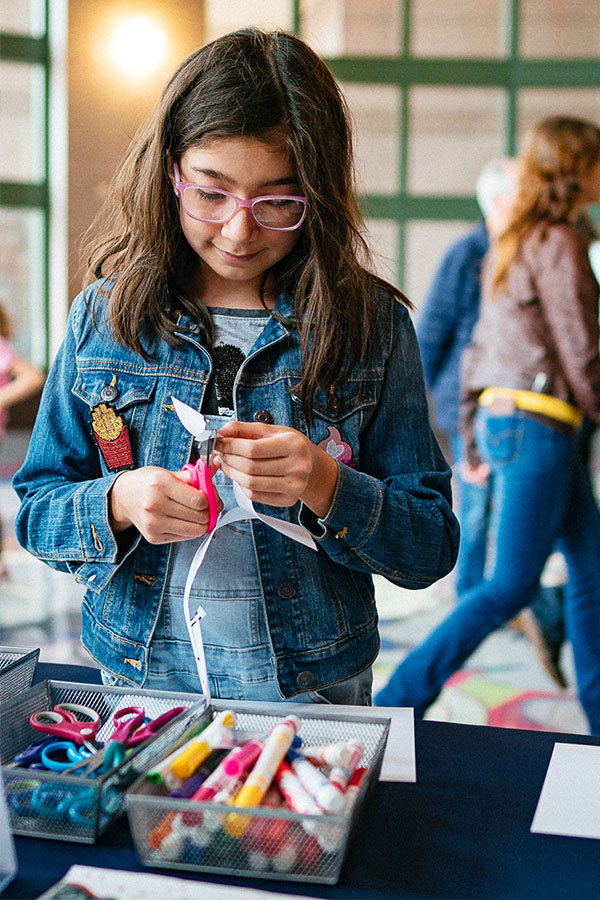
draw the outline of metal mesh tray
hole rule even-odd
[[[232,836],[230,827],[232,806],[215,803],[199,803],[169,797],[163,785],[152,784],[142,775],[127,792],[127,811],[139,858],[144,865],[243,876],[335,884],[338,880],[349,840],[366,798],[377,781],[389,730],[389,719],[360,718],[360,708],[356,706],[356,714],[348,715],[348,708],[240,702],[219,700],[213,703],[210,714],[217,710],[230,709],[236,712],[236,730],[261,735],[287,715],[293,713],[299,716],[301,723],[299,734],[306,746],[358,739],[363,744],[364,752],[360,764],[366,768],[356,799],[349,813],[342,815],[299,815],[284,807],[243,808],[244,834]]]
[[[0,703],[13,697],[31,686],[40,651],[39,648],[34,650],[0,645]]]
[[[12,830],[17,834],[88,843],[93,843],[124,810],[126,789],[141,773],[149,768],[205,708],[205,700],[199,695],[93,685],[49,680],[36,685],[0,706],[0,755]],[[102,723],[97,734],[98,741],[104,741],[114,732],[113,715],[117,710],[130,706],[142,706],[149,717],[154,718],[175,706],[187,706],[189,711],[181,713],[151,739],[135,748],[118,767],[97,778],[74,774],[63,774],[40,769],[18,768],[11,764],[15,755],[43,736],[29,725],[30,715],[65,702],[76,703],[91,707],[101,715]]]

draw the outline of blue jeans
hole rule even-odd
[[[457,508],[456,512],[461,531],[459,549],[456,567],[456,593],[459,598],[468,590],[483,579],[485,568],[491,499],[491,478],[482,486],[464,481],[461,476],[461,467],[465,457],[463,445],[459,434],[453,434],[451,438],[453,461],[456,467],[454,473],[458,485]]]
[[[411,705],[419,717],[436,698],[444,684],[491,632],[508,621],[524,607],[530,605],[537,594],[540,576],[548,555],[555,548],[565,555],[569,576],[565,590],[564,609],[566,633],[573,650],[579,697],[593,734],[600,734],[600,518],[587,470],[578,454],[576,438],[566,436],[519,411],[510,416],[497,416],[485,408],[477,412],[476,435],[481,457],[490,464],[492,475],[492,528],[496,538],[496,558],[490,575],[465,594],[453,612],[402,662],[375,700],[377,705]]]

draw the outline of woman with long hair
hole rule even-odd
[[[559,115],[543,120],[533,130],[521,158],[517,195],[504,230],[494,240],[485,264],[480,316],[463,358],[461,427],[468,459],[462,476],[479,483],[491,478],[493,531],[496,541],[493,564],[485,579],[461,596],[459,606],[402,662],[376,700],[377,704],[412,705],[421,716],[438,695],[444,684],[487,636],[533,601],[547,556],[556,548],[566,556],[569,577],[565,590],[565,626],[573,649],[579,696],[593,734],[600,733],[600,521],[587,470],[578,454],[577,441],[582,415],[600,423],[600,372],[598,316],[598,285],[589,264],[586,207],[600,200],[600,130],[595,124]]]

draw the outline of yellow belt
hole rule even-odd
[[[484,390],[479,397],[479,406],[490,406],[497,398],[508,398],[512,400],[517,408],[527,411],[541,414],[553,419],[569,424],[577,428],[581,423],[583,417],[581,412],[574,406],[553,396],[525,390],[495,387],[491,387]]]

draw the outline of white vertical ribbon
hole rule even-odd
[[[208,704],[212,701],[201,627],[201,620],[206,614],[202,606],[198,607],[193,617],[190,616],[189,603],[192,587],[198,571],[203,562],[214,535],[219,528],[239,520],[257,519],[284,535],[314,550],[318,549],[311,535],[304,527],[270,516],[258,513],[249,499],[238,484],[233,482],[234,495],[238,505],[220,515],[214,530],[204,536],[194,555],[187,575],[183,598],[183,610],[203,694]]]

